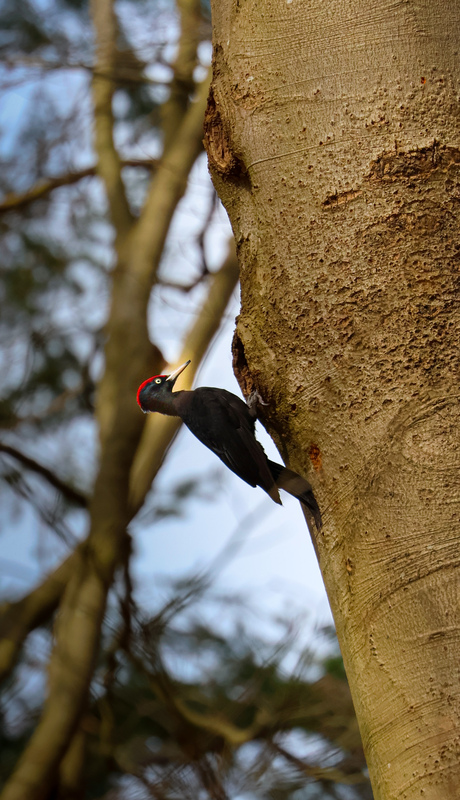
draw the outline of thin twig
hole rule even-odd
[[[60,176],[53,177],[41,181],[24,192],[19,194],[13,193],[8,193],[0,203],[0,213],[5,213],[10,211],[19,209],[31,203],[44,197],[56,189],[64,186],[68,186],[74,184],[87,177],[94,177],[97,173],[97,168],[95,164],[86,168],[77,171],[73,171]],[[122,168],[127,167],[139,167],[151,170],[155,170],[159,163],[157,159],[125,159],[120,162]]]
[[[14,447],[5,443],[0,442],[0,451],[20,462],[28,469],[42,476],[49,484],[55,488],[67,499],[83,508],[87,508],[87,497],[82,493],[62,480],[50,469]]]

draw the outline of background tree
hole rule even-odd
[[[263,416],[282,453],[296,470],[310,476],[323,513],[324,528],[315,540],[358,717],[376,798],[456,797],[460,782],[458,661],[460,652],[458,545],[460,535],[459,338],[458,205],[460,120],[458,100],[459,6],[451,1],[369,5],[363,2],[286,3],[270,0],[262,4],[250,1],[243,4],[213,3],[214,75],[207,115],[207,147],[215,183],[230,216],[237,242],[241,276],[242,308],[234,344],[237,373],[246,392],[256,387],[264,399]]]
[[[284,628],[279,624],[280,637],[275,645],[249,633],[240,623],[235,635],[225,637],[204,622],[196,604],[210,591],[207,580],[191,580],[171,587],[171,600],[152,617],[133,604],[111,604],[104,624],[102,646],[92,680],[92,691],[80,722],[80,735],[60,766],[59,796],[96,798],[193,797],[229,798],[242,795],[262,799],[268,794],[285,798],[372,798],[359,735],[341,659],[330,646],[327,657],[319,660],[308,649],[300,653],[294,644],[298,632],[290,619]],[[7,701],[1,741],[0,770],[7,775],[37,723],[41,707],[32,691],[18,691],[18,681],[4,693]],[[249,612],[239,599],[214,595],[213,608],[228,618],[229,602],[240,619]],[[20,679],[37,674],[37,642],[24,655]],[[295,655],[294,665],[287,671],[285,661]]]
[[[95,664],[108,593],[118,569],[130,558],[127,525],[142,504],[167,447],[178,427],[167,423],[152,429],[138,412],[132,396],[144,375],[161,371],[165,360],[157,347],[148,347],[147,306],[153,285],[157,283],[160,260],[173,213],[184,192],[191,167],[201,151],[203,111],[208,88],[205,70],[199,83],[194,78],[203,21],[199,3],[183,3],[171,89],[163,104],[147,90],[142,74],[149,64],[141,62],[129,43],[129,25],[142,25],[148,9],[125,6],[123,29],[111,2],[95,2],[90,8],[95,38],[90,46],[88,8],[53,6],[49,18],[39,18],[33,5],[24,4],[20,18],[12,5],[3,12],[10,30],[5,46],[16,78],[21,80],[20,61],[28,58],[44,72],[59,67],[84,69],[89,76],[91,94],[84,97],[94,119],[94,165],[77,175],[74,163],[69,175],[43,179],[43,172],[52,170],[66,152],[78,160],[81,126],[88,142],[89,129],[80,115],[69,138],[79,95],[69,112],[53,99],[51,88],[36,88],[32,124],[20,132],[36,163],[34,179],[43,181],[22,195],[17,190],[6,198],[5,209],[28,208],[27,201],[93,173],[104,191],[111,228],[102,230],[106,243],[113,239],[111,276],[106,278],[106,290],[110,288],[110,306],[104,332],[104,367],[94,398],[100,445],[99,466],[88,497],[65,486],[65,481],[22,456],[20,447],[8,444],[4,452],[51,483],[68,500],[88,508],[89,537],[40,588],[4,614],[9,615],[3,643],[4,671],[9,669],[25,634],[59,604],[49,671],[49,692],[40,719],[4,793],[5,797],[46,797],[60,769],[68,782],[80,744],[80,722]],[[66,292],[69,307],[79,287],[72,269],[78,261],[93,267],[95,242],[90,256],[82,247],[66,252],[67,236],[56,243],[56,225],[71,226],[72,246],[78,239],[78,216],[69,202],[60,221],[51,199],[42,218],[13,233],[5,222],[7,286],[12,294],[27,290],[33,308],[20,308],[29,323],[32,367],[25,387],[24,375],[13,375],[5,413],[16,434],[31,437],[30,425],[56,424],[56,405],[68,409],[64,377],[79,390],[71,392],[70,400],[87,406],[91,360],[99,348],[96,331],[83,319],[87,342],[75,341],[75,331],[63,336],[53,323],[53,307],[59,290]],[[215,331],[238,277],[232,255],[208,281],[203,313],[187,336],[187,351],[198,365]],[[144,158],[140,166],[155,174],[144,186],[137,184],[130,199],[129,180],[123,180],[123,159],[114,143],[116,135],[129,148],[128,129],[139,149],[144,146],[140,102],[144,102],[144,116],[162,111],[165,123],[156,135],[160,159]],[[35,298],[26,281],[48,282],[50,296]],[[47,370],[55,366],[55,386],[46,381],[48,408],[44,411],[43,385]],[[157,37],[150,45],[150,57],[157,62],[166,43]],[[26,414],[16,413],[18,384],[27,399]],[[136,108],[137,125],[127,129],[128,116]],[[70,40],[65,32],[78,26],[80,35]],[[128,86],[118,98],[115,93],[119,84]],[[8,173],[14,186],[14,161]],[[117,100],[122,110],[117,119],[115,111]],[[22,148],[17,164],[28,154]],[[59,125],[50,127],[50,116]],[[25,327],[19,316],[14,321]],[[90,185],[86,197],[93,197]]]
[[[4,88],[0,221],[3,316],[0,323],[3,384],[0,441],[3,520],[23,532],[29,520],[46,534],[47,562],[55,566],[25,597],[3,595],[0,611],[0,673],[3,680],[0,761],[3,798],[152,797],[227,797],[245,791],[253,796],[369,797],[369,789],[359,737],[339,658],[298,654],[290,670],[285,662],[294,658],[292,620],[275,648],[239,627],[230,640],[191,612],[191,605],[204,595],[210,576],[173,586],[166,602],[154,612],[140,609],[133,584],[129,527],[137,512],[160,519],[201,488],[199,477],[172,487],[169,498],[146,496],[177,429],[175,421],[142,417],[134,401],[136,387],[145,376],[162,370],[167,359],[158,336],[160,299],[185,299],[195,313],[192,325],[176,314],[177,333],[196,369],[217,329],[238,277],[234,255],[211,259],[207,239],[219,215],[211,185],[206,184],[184,256],[170,231],[193,166],[203,175],[202,124],[208,87],[207,44],[210,33],[209,15],[198,2],[121,3],[64,1],[40,3],[4,2],[1,13],[2,83]],[[220,599],[228,613],[230,597]]]

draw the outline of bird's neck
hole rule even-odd
[[[173,416],[177,417],[180,416],[179,410],[176,406],[177,400],[181,392],[173,392],[169,397],[165,399],[159,398],[155,398],[154,402],[149,410],[151,411],[160,413],[164,415]]]

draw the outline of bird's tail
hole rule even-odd
[[[282,489],[298,499],[313,515],[317,529],[320,530],[322,526],[321,514],[310,484],[300,475],[284,466],[270,460],[268,460],[269,468],[277,487]]]

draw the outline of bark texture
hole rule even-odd
[[[213,179],[229,213],[237,242],[241,275],[242,308],[235,337],[235,368],[245,392],[256,387],[269,406],[263,408],[264,420],[287,463],[310,479],[321,508],[324,526],[315,543],[341,643],[376,798],[455,798],[460,784],[460,556],[459,263],[460,167],[460,7],[452,0],[370,4],[360,0],[328,0],[319,4],[276,0],[233,2],[214,2],[214,76],[207,110],[206,143]]]

